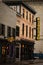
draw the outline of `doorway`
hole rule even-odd
[[[19,61],[21,57],[21,46],[22,45],[18,44],[16,46],[16,61]]]

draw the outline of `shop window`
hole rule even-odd
[[[6,52],[6,49],[5,48],[7,47],[3,46],[2,47],[2,56],[5,56]]]
[[[9,44],[6,48],[6,54],[9,55]]]

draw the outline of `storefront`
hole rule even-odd
[[[34,58],[33,54],[34,48],[34,42],[33,41],[23,40],[19,40],[21,41],[16,40],[16,48],[15,46],[16,50],[16,60],[29,60]]]
[[[0,39],[0,63],[4,63],[8,62],[12,63],[11,62],[15,61],[15,42],[10,42],[5,39]]]
[[[10,43],[5,39],[1,39],[0,37],[0,62],[6,62],[6,55],[8,43]]]

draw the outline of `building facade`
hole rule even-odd
[[[34,22],[34,15],[35,15],[36,11],[33,9],[29,5],[23,2],[19,3],[17,2],[12,4],[12,5],[11,4],[8,5],[8,2],[6,6],[5,4],[2,3],[0,3],[0,6],[1,6],[0,12],[1,11],[1,15],[2,16],[0,20],[0,28],[1,28],[1,31],[0,31],[0,37],[2,37],[8,40],[11,44],[8,45],[8,49],[9,51],[8,51],[7,58],[9,58],[10,60],[14,58],[14,54],[16,58],[16,60],[28,60],[28,59],[33,59],[34,44],[35,43],[33,38],[33,28],[34,28],[34,24],[33,23]],[[14,38],[12,39],[12,38]],[[12,41],[14,41],[12,42]],[[8,6],[7,5],[8,5]],[[8,7],[9,6],[9,7]],[[7,33],[8,32],[8,33]],[[15,43],[16,43],[16,44]],[[15,44],[15,45],[14,45]]]
[[[23,3],[14,3],[13,5],[9,4],[11,6],[9,7],[16,11],[17,20],[16,27],[16,58],[17,60],[21,60],[32,59],[33,58],[33,54],[34,44],[33,33],[34,23],[33,25],[34,20],[34,16],[36,12],[29,6],[26,6],[29,4]]]
[[[2,61],[4,61],[2,62],[7,61],[5,62],[10,61],[6,59],[12,59],[12,62],[15,55],[14,52],[15,48],[15,44],[11,42],[14,40],[15,36],[15,29],[17,20],[16,16],[16,12],[11,9],[5,4],[1,2],[0,3],[0,63]],[[12,41],[12,39],[13,39],[13,40]],[[1,61],[1,59],[2,59],[2,60]]]

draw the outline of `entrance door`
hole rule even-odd
[[[20,61],[21,57],[21,44],[19,43],[17,43],[16,48],[16,60],[19,61]]]
[[[16,51],[16,58],[19,58],[19,48],[17,46]]]
[[[16,46],[16,61],[20,60],[19,59],[19,46]]]

